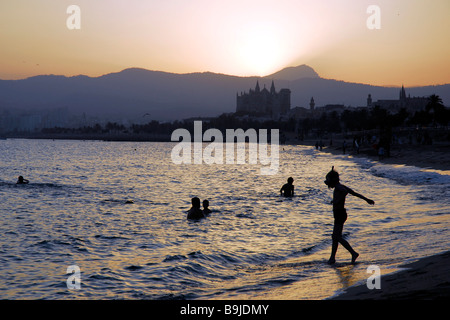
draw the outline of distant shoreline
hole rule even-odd
[[[414,166],[426,169],[431,169],[445,171],[450,171],[450,142],[436,142],[431,145],[413,144],[391,145],[390,157],[379,158],[376,150],[370,146],[363,146],[359,149],[359,153],[352,147],[350,139],[346,139],[348,147],[345,154],[350,157],[364,157],[382,163],[400,165]],[[0,139],[35,139],[58,140],[87,140],[106,141],[129,142],[173,142],[170,134],[128,134],[124,133],[118,134],[105,133],[97,134],[54,134],[34,133],[32,134],[10,134],[0,137]],[[332,146],[325,146],[320,150],[331,154],[342,155],[343,153],[342,146],[344,139],[334,139]],[[302,141],[288,139],[285,145],[300,145],[314,147],[316,140],[311,139]]]
[[[90,134],[72,134],[74,133],[66,134],[54,134],[34,133],[32,134],[9,134],[4,136],[0,138],[5,139],[34,139],[57,140],[85,140],[108,141],[137,142],[171,142],[171,135],[167,134],[112,134],[108,133]]]

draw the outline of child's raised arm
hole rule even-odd
[[[354,190],[349,189],[349,193],[366,201],[368,204],[373,205],[374,205],[375,202],[372,200],[367,198],[360,194],[353,191]]]

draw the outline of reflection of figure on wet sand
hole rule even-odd
[[[188,212],[187,213],[187,219],[197,220],[205,217],[204,213],[203,212],[200,208],[200,200],[198,197],[194,197],[191,201],[192,202],[192,206]]]
[[[280,195],[284,195],[286,197],[292,197],[294,194],[294,184],[293,186],[294,179],[291,177],[289,177],[286,184],[284,184],[280,190]]]
[[[205,216],[207,216],[212,212],[209,208],[209,201],[207,200],[203,200],[203,212]]]
[[[340,266],[335,268],[335,270],[338,276],[343,289],[346,289],[351,286],[355,284],[359,279],[356,275],[354,270],[355,266],[353,265],[347,265],[343,266]]]
[[[23,176],[19,176],[18,179],[17,183],[15,184],[28,184],[29,182],[29,180],[23,178]]]

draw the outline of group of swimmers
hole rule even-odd
[[[200,207],[200,200],[197,196],[191,199],[192,207],[188,210],[187,215],[187,219],[194,220],[198,220],[206,217],[212,212],[209,208],[209,201],[204,199],[203,204],[203,211]],[[291,177],[289,177],[286,184],[284,184],[280,190],[280,194],[286,197],[293,197],[294,193],[294,184],[293,186],[294,179]]]
[[[324,182],[330,189],[333,188],[333,198],[332,202],[333,206],[334,226],[332,236],[332,249],[330,258],[328,262],[330,264],[334,264],[337,250],[339,243],[348,250],[352,257],[351,262],[354,264],[359,255],[342,236],[343,228],[344,224],[347,219],[347,212],[344,206],[347,194],[350,194],[364,200],[370,205],[374,205],[374,201],[365,197],[362,195],[355,192],[350,188],[340,184],[339,173],[335,171],[333,166],[331,171],[326,175],[326,179]],[[200,200],[197,196],[191,199],[192,206],[187,213],[187,219],[196,220],[204,218],[208,216],[212,212],[209,208],[209,200],[203,200],[203,211],[200,207]],[[294,197],[294,179],[289,177],[286,184],[283,185],[280,190],[280,195],[287,197]],[[18,179],[17,184],[28,184],[29,180],[23,178],[23,176],[19,176]]]
[[[342,235],[344,224],[347,219],[347,212],[345,208],[345,199],[348,193],[364,200],[370,205],[374,205],[374,201],[365,197],[362,195],[355,192],[348,187],[340,184],[339,172],[335,171],[333,166],[330,172],[326,175],[326,179],[324,182],[330,189],[334,189],[332,202],[333,208],[334,226],[332,236],[332,246],[330,259],[328,261],[329,264],[334,264],[336,261],[336,254],[339,243],[340,244],[351,253],[351,263],[354,264],[359,255],[343,237]],[[195,196],[192,200],[192,208],[188,211],[187,218],[190,219],[200,219],[207,216],[212,211],[208,209],[209,204],[208,200],[203,200],[203,210],[200,209],[200,199]],[[283,185],[280,190],[280,195],[287,197],[292,197],[294,193],[293,177],[289,177],[286,184]]]
[[[203,210],[200,209],[200,200],[197,196],[191,199],[192,206],[187,213],[187,219],[196,220],[206,217],[212,212],[209,208],[209,201],[204,199],[203,204]],[[293,184],[294,180],[292,177],[288,177],[286,185],[285,183],[280,190],[280,195],[287,197],[294,197],[294,186]]]
[[[200,199],[197,197],[195,197],[191,199],[192,206],[187,213],[187,219],[196,220],[201,219],[206,217],[212,212],[209,208],[209,201],[207,200],[203,200],[203,209],[204,210],[200,209]]]

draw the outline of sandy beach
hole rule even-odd
[[[346,292],[333,298],[333,300],[423,300],[448,299],[450,296],[450,250],[444,253],[424,258],[412,263],[400,266],[401,270],[381,277],[380,289],[370,289],[364,284],[347,289]]]

